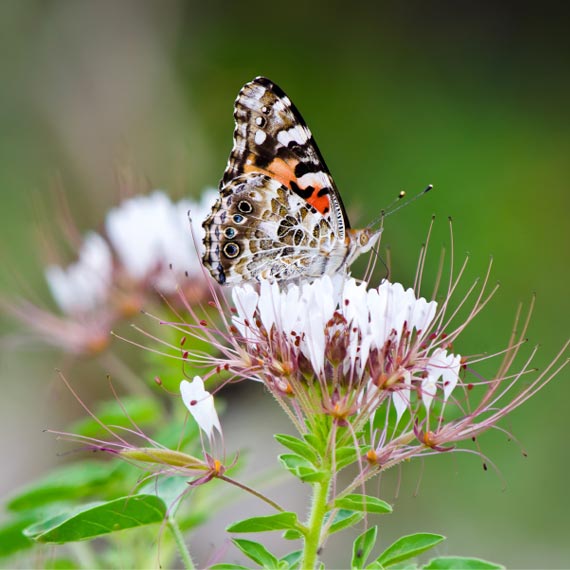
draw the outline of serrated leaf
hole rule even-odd
[[[277,434],[273,437],[280,443],[298,455],[304,458],[312,464],[314,464],[317,460],[317,456],[315,452],[309,444],[296,437],[285,434]]]
[[[377,525],[368,529],[356,538],[353,544],[351,564],[351,568],[355,570],[359,570],[363,568],[376,542],[378,530]]]
[[[424,570],[505,570],[504,566],[480,559],[476,558],[460,557],[439,557],[429,561],[429,562],[421,568]]]
[[[333,522],[330,528],[330,534],[334,533],[354,525],[364,518],[364,514],[361,512],[357,512],[350,510],[343,509],[339,509],[336,513],[334,517]]]
[[[119,498],[108,502],[85,505],[75,510],[32,525],[24,531],[25,535],[39,542],[46,543],[65,543],[91,539],[103,535],[118,531],[150,524],[163,522],[166,512],[166,505],[162,500],[153,495],[135,495]]]
[[[261,544],[257,542],[243,539],[232,539],[233,543],[248,557],[265,568],[274,570],[278,567],[279,563],[278,559],[272,554]]]
[[[9,499],[6,506],[10,511],[19,512],[37,508],[50,503],[68,501],[88,496],[97,488],[102,486],[114,476],[114,469],[111,464],[92,461],[86,461],[67,465],[53,471],[45,477],[27,486]]]
[[[33,541],[23,534],[24,529],[34,522],[33,518],[29,516],[25,516],[19,519],[7,521],[0,526],[0,557],[7,557],[12,555],[17,552],[30,548],[35,545]]]
[[[243,520],[233,524],[225,529],[229,532],[235,532],[239,533],[250,532],[260,532],[291,529],[296,529],[298,524],[297,515],[292,512],[283,512],[273,515],[254,517]]]
[[[441,535],[429,533],[418,533],[405,536],[397,540],[380,555],[377,560],[379,563],[386,567],[414,557],[427,550],[432,548],[443,541],[445,537]]]
[[[341,508],[356,511],[360,511],[372,514],[380,514],[391,513],[393,509],[389,504],[373,496],[358,494],[349,494],[334,501],[334,506],[337,508]]]
[[[134,424],[141,426],[149,425],[158,421],[162,416],[162,409],[157,399],[145,397],[130,396],[122,397],[120,401],[114,400],[103,402],[95,406],[94,411],[94,415],[98,418],[99,422],[90,416],[72,424],[69,428],[68,432],[88,437],[94,437],[104,431],[102,424],[106,426],[116,426],[132,428]]]
[[[292,570],[297,570],[300,566],[301,559],[303,554],[303,550],[298,550],[290,553],[280,559],[280,562],[284,562],[287,563],[287,567]]]

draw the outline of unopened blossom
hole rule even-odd
[[[26,300],[12,302],[2,300],[3,308],[23,322],[43,341],[73,353],[97,353],[106,347],[110,338],[110,332],[116,322],[137,313],[148,300],[156,299],[157,295],[178,299],[177,288],[184,290],[187,298],[202,301],[210,294],[197,249],[202,237],[198,229],[195,244],[190,231],[189,213],[196,222],[195,227],[200,228],[200,221],[205,218],[218,193],[206,191],[199,202],[188,200],[173,202],[160,190],[146,196],[136,196],[123,202],[107,214],[104,233],[88,232],[78,249],[77,260],[66,266],[51,264],[46,267],[45,275],[52,297],[59,309],[59,313],[46,310]]]

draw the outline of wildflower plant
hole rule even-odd
[[[143,378],[158,368],[153,393],[142,399],[115,393],[115,400],[91,410],[62,373],[61,377],[88,414],[87,419],[54,434],[73,443],[75,449],[99,453],[107,460],[78,462],[12,497],[6,505],[13,518],[0,529],[0,544],[8,536],[15,546],[2,552],[6,555],[37,545],[62,545],[49,563],[59,564],[71,557],[74,567],[157,566],[194,568],[192,531],[240,493],[247,493],[264,503],[271,513],[238,521],[226,528],[235,547],[260,568],[315,568],[323,566],[321,557],[334,533],[358,528],[360,533],[337,567],[366,568],[501,568],[496,564],[468,557],[437,557],[424,564],[416,558],[445,539],[438,533],[409,534],[378,551],[378,531],[373,516],[391,514],[393,506],[370,490],[367,482],[415,458],[462,451],[479,455],[486,466],[493,464],[473,442],[488,429],[504,430],[498,422],[544,387],[566,364],[568,343],[542,372],[531,367],[536,348],[522,356],[530,315],[517,314],[512,336],[495,354],[473,355],[463,344],[462,334],[493,297],[497,287],[490,285],[490,269],[482,280],[464,286],[466,263],[437,277],[434,294],[426,297],[422,285],[427,249],[422,249],[415,281],[410,286],[368,276],[363,282],[344,274],[291,283],[264,281],[220,289],[208,281],[202,269],[177,249],[182,238],[174,227],[166,236],[138,225],[146,210],[142,197],[108,215],[105,236],[88,233],[75,266],[48,269],[47,276],[57,303],[73,324],[105,317],[116,292],[148,291],[149,282],[167,303],[161,313],[148,312],[149,326],[134,327],[143,340],[130,333],[123,337],[133,345],[147,348]],[[272,434],[283,449],[276,461],[286,474],[311,488],[311,499],[305,514],[289,510],[287,496],[274,497],[266,485],[253,485],[241,476],[239,450],[227,450],[218,411],[233,404],[222,399],[229,385],[244,381],[272,395],[296,434]],[[277,556],[265,545],[241,534],[277,532],[296,545],[286,556]],[[214,568],[245,568],[222,560],[225,553],[217,551],[202,565]],[[169,201],[157,193],[149,198],[155,211],[173,211]],[[96,548],[73,549],[79,541],[104,538]],[[129,246],[146,243],[143,258],[130,257]],[[168,392],[166,379],[175,378],[180,390]],[[255,422],[255,411],[249,410],[242,423]],[[186,286],[189,277],[208,291]],[[495,373],[489,374],[487,364],[495,362]],[[185,268],[182,275],[171,270],[171,266]],[[232,561],[236,552],[225,555]]]

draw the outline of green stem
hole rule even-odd
[[[313,484],[313,499],[310,518],[307,526],[308,528],[305,538],[302,560],[300,567],[305,570],[310,570],[314,569],[317,562],[317,556],[321,538],[321,532],[326,514],[328,509],[327,504],[332,474],[329,473],[326,480]]]
[[[184,538],[179,526],[176,522],[173,517],[168,517],[168,525],[172,533],[185,569],[188,570],[195,570],[195,566],[192,559],[188,548],[184,540]]]

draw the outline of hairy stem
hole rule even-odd
[[[306,570],[310,570],[314,569],[317,562],[318,552],[321,540],[321,533],[324,522],[324,519],[328,509],[327,504],[332,476],[329,472],[326,480],[319,482],[313,484],[313,497],[310,517],[307,525],[308,531],[305,536],[304,546],[302,560],[300,567]]]
[[[188,548],[184,540],[184,537],[178,525],[173,517],[168,517],[168,525],[172,533],[185,569],[188,570],[194,570],[195,566],[192,559]]]

